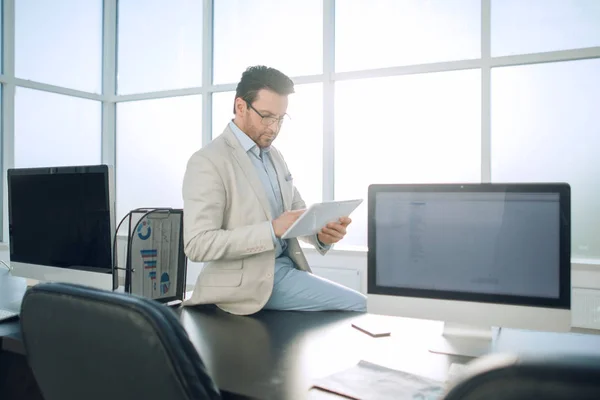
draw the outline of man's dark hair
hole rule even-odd
[[[294,82],[287,76],[276,69],[264,66],[253,66],[248,68],[242,75],[241,79],[236,88],[236,99],[240,97],[247,102],[251,104],[255,101],[258,93],[261,89],[268,89],[280,95],[288,95],[294,92]],[[234,103],[233,113],[236,112]]]

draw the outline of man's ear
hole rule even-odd
[[[235,107],[236,115],[243,115],[243,114],[246,110],[247,106],[245,101],[240,97],[237,97],[235,100]]]

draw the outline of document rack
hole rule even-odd
[[[117,274],[122,269],[125,274],[124,291],[164,303],[182,302],[184,298],[187,267],[187,259],[183,250],[183,210],[170,208],[139,208],[129,212],[121,221],[117,230],[124,221],[128,220],[129,224],[126,249],[125,268],[114,267],[112,272]]]

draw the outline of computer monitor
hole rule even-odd
[[[88,166],[50,167],[46,168],[19,168],[9,169],[7,174],[10,260],[11,274],[37,281],[47,281],[77,283],[109,290],[113,289],[112,244],[115,228],[114,199],[111,191],[112,169],[105,165]]]
[[[369,186],[368,203],[368,293],[367,308],[370,313],[445,321],[444,333],[430,349],[436,352],[476,357],[491,350],[497,327],[552,331],[569,331],[571,323],[570,303],[570,186],[562,183],[520,184],[378,184]]]

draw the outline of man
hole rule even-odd
[[[303,212],[306,206],[295,186],[290,172],[282,156],[272,145],[286,116],[289,94],[294,92],[293,82],[279,70],[256,65],[245,70],[237,87],[234,105],[234,118],[219,137],[193,155],[189,160],[183,182],[185,254],[193,261],[206,263],[199,277],[192,297],[185,304],[215,304],[224,310],[234,314],[252,314],[263,308],[269,309],[314,311],[323,310],[341,310],[366,311],[366,298],[361,293],[313,275],[297,239],[282,240],[281,236]],[[325,254],[331,245],[342,239],[351,220],[343,217],[339,222],[329,224],[316,235],[302,239],[315,246],[321,254]]]

